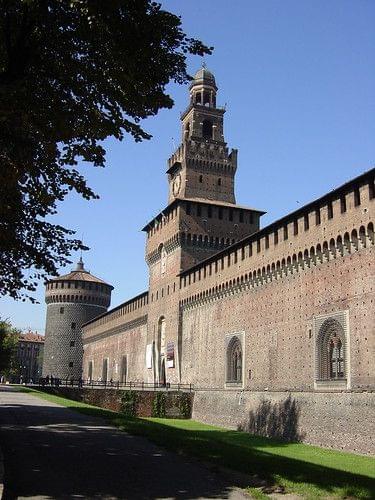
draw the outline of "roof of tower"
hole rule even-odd
[[[203,65],[196,73],[190,86],[192,87],[193,86],[198,84],[207,83],[213,85],[215,88],[216,86],[215,78],[212,72],[210,71]]]
[[[55,277],[50,279],[49,281],[59,281],[63,280],[72,281],[83,281],[104,284],[113,288],[112,285],[110,285],[103,280],[93,275],[88,271],[84,268],[84,264],[81,257],[77,264],[76,269],[65,275]]]

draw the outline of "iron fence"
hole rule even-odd
[[[112,389],[135,390],[162,390],[166,391],[171,390],[193,392],[193,384],[184,384],[180,383],[174,384],[168,382],[164,384],[156,382],[131,381],[127,382],[113,381],[90,380],[76,379],[61,379],[50,377],[39,379],[39,387],[70,387],[81,388]]]

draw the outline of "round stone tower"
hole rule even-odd
[[[112,286],[91,274],[85,269],[81,258],[78,263],[76,269],[68,274],[49,280],[46,285],[46,297],[47,309],[43,368],[42,372],[44,377],[48,375],[62,379],[70,378],[79,379],[82,375],[83,344],[82,339],[82,325],[93,318],[106,312],[110,304]]]

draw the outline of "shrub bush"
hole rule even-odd
[[[165,418],[166,414],[165,405],[166,401],[166,397],[165,393],[161,392],[156,392],[152,404],[152,416],[154,417]]]
[[[121,412],[126,416],[132,417],[136,416],[137,394],[135,391],[124,391],[121,397]]]
[[[178,407],[182,417],[185,418],[190,418],[191,416],[191,402],[190,395],[186,393],[179,393],[177,397],[177,401]]]

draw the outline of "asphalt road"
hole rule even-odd
[[[0,389],[0,445],[4,454],[5,472],[5,486],[3,500],[28,498],[49,499],[84,498],[123,499],[221,499],[242,500],[247,497],[241,490],[232,484],[236,481],[225,479],[218,473],[197,462],[166,451],[140,437],[131,436],[108,425],[103,420],[82,415],[68,409],[2,385]]]

